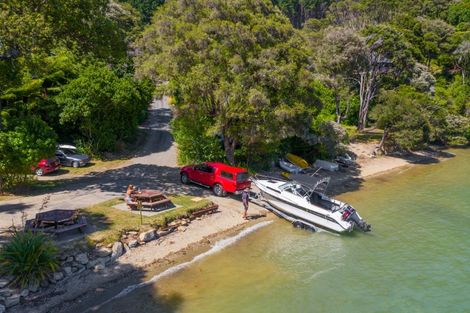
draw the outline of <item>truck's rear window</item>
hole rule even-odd
[[[249,175],[248,172],[242,172],[237,174],[237,178],[236,181],[239,182],[244,182],[248,180],[249,179]]]

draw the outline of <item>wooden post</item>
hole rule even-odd
[[[138,200],[138,202],[137,206],[139,210],[140,214],[140,225],[141,227],[143,223],[142,208],[143,207],[142,202],[141,200]]]

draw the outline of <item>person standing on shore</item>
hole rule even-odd
[[[244,206],[244,208],[243,219],[247,220],[248,219],[247,214],[249,204],[250,190],[248,187],[244,189],[242,193],[242,202]]]

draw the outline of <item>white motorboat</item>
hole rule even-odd
[[[365,232],[370,231],[372,227],[364,221],[353,207],[346,203],[327,197],[324,193],[329,182],[329,177],[322,178],[305,175],[294,175],[294,181],[285,181],[276,179],[256,177],[252,177],[252,181],[260,190],[262,199],[275,209],[279,211],[295,224],[307,226],[314,225],[324,229],[339,233],[350,232],[357,228]]]

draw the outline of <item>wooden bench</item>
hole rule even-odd
[[[159,200],[152,202],[150,202],[142,203],[143,206],[148,206],[152,208],[154,208],[161,205],[162,206],[166,208],[171,202],[171,200],[166,198],[164,199]]]

